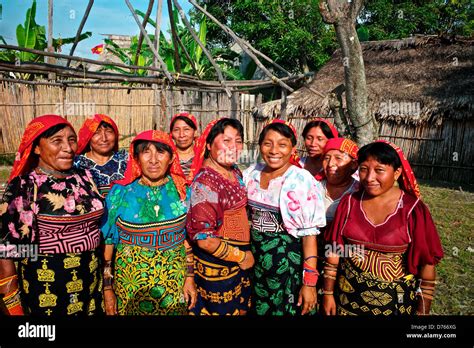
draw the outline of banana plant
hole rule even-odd
[[[36,12],[36,0],[33,0],[32,5],[27,11],[24,24],[19,24],[16,29],[16,35],[18,46],[20,47],[44,51],[47,46],[46,31],[45,26],[38,25],[35,20]],[[27,52],[18,52],[14,50],[0,50],[0,60],[12,61],[16,60],[34,62],[44,62],[44,56],[39,55]],[[75,37],[70,37],[68,38],[53,38],[53,46],[56,51],[60,51],[63,45],[74,43]],[[92,36],[91,31],[80,34],[79,42]],[[1,37],[2,42],[6,44],[5,40]]]

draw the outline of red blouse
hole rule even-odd
[[[443,252],[440,239],[430,213],[425,204],[417,198],[402,191],[398,206],[393,213],[388,216],[382,224],[374,225],[367,217],[362,206],[363,190],[344,196],[337,209],[332,225],[326,232],[324,237],[327,242],[340,245],[349,244],[357,244],[371,250],[390,253],[406,253],[407,269],[409,273],[417,275],[421,267],[427,264],[436,265],[443,256]]]
[[[205,239],[208,237],[222,237],[244,241],[248,241],[249,237],[248,232],[248,221],[246,213],[247,199],[247,192],[242,179],[242,175],[239,169],[235,168],[234,173],[238,181],[231,181],[225,178],[212,168],[208,167],[204,167],[199,172],[190,188],[190,206],[188,212],[186,229],[191,240],[196,240]]]

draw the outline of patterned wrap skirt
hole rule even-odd
[[[414,315],[416,311],[416,277],[412,274],[404,274],[402,267],[403,255],[389,255],[370,251],[366,253],[364,262],[355,256],[340,259],[341,261],[335,295],[338,315],[381,315],[385,316],[392,315]],[[400,276],[394,278],[391,274]]]
[[[198,294],[196,307],[192,309],[191,314],[196,315],[240,315],[240,311],[249,311],[251,303],[251,293],[249,273],[247,270],[243,270],[234,262],[224,261],[215,257],[204,251],[195,244],[193,246],[195,278]],[[226,239],[225,240],[228,244],[244,251],[250,250],[250,243]]]
[[[100,254],[98,249],[87,251],[79,253],[42,254],[34,261],[30,258],[25,258],[19,262],[19,275],[22,304],[26,314],[45,316],[90,315],[103,314],[102,285],[102,276],[100,264]]]
[[[136,245],[130,245],[119,243],[116,250],[114,289],[117,300],[118,311],[119,315],[188,315],[187,305],[184,299],[183,289],[185,280],[186,264],[186,251],[183,243],[171,249],[164,250],[152,249]]]
[[[260,205],[253,201],[250,206],[252,210],[252,218],[251,239],[252,250],[255,260],[255,265],[253,269],[252,284],[253,291],[252,295],[254,306],[252,313],[259,315],[273,315],[277,316],[288,315],[300,315],[303,306],[297,306],[300,291],[302,284],[302,275],[303,265],[301,240],[292,236],[285,230],[280,212],[272,207]]]

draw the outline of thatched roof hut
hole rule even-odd
[[[369,101],[369,111],[378,121],[380,125],[379,133],[381,138],[386,138],[400,145],[413,163],[418,176],[458,182],[474,182],[473,152],[474,100],[474,40],[462,39],[453,42],[437,37],[417,36],[409,39],[372,42],[362,43],[366,73]],[[286,110],[287,117],[301,130],[309,117],[332,117],[328,99],[331,92],[340,91],[344,83],[343,59],[339,50],[334,53],[331,60],[317,73],[311,83],[288,96]],[[277,117],[281,112],[281,100],[276,100],[264,104],[255,112],[255,116],[266,118]],[[346,98],[342,98],[344,107]]]

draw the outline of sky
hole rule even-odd
[[[93,36],[79,43],[73,55],[88,58],[97,59],[97,55],[92,54],[91,48],[102,43],[104,38],[103,34],[134,35],[139,34],[139,29],[131,13],[124,0],[95,0],[87,21],[82,32],[91,31]],[[89,0],[53,0],[53,38],[75,37],[78,28]],[[1,9],[0,18],[0,33],[8,44],[17,45],[16,34],[16,27],[20,24],[24,25],[26,12],[34,0],[0,0]],[[47,32],[48,0],[37,0],[36,23],[45,26]],[[161,30],[167,31],[169,27],[168,11],[166,1],[163,1]],[[148,0],[129,0],[133,7],[145,13],[148,6]],[[187,0],[178,0],[181,6],[186,13],[193,7]],[[150,18],[156,20],[157,1],[156,1]],[[72,45],[63,45],[62,53],[68,54]],[[155,30],[149,25],[147,28],[150,33]]]

